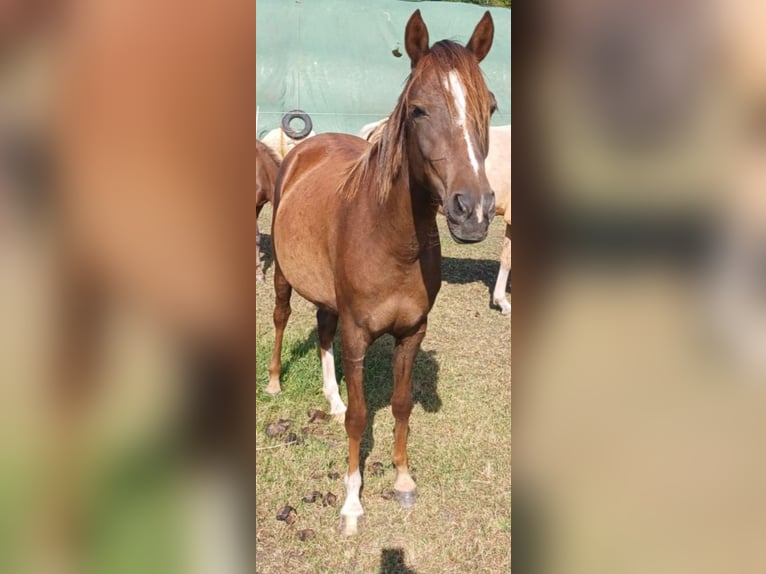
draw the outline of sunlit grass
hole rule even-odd
[[[382,462],[385,470],[381,477],[366,471],[361,499],[366,513],[361,535],[348,540],[338,536],[339,510],[344,492],[342,480],[327,478],[328,471],[345,472],[347,451],[345,429],[335,422],[308,423],[307,408],[328,408],[322,393],[321,368],[317,352],[314,307],[293,294],[293,313],[287,328],[283,354],[282,394],[273,398],[262,392],[268,378],[267,367],[273,344],[273,268],[267,267],[267,283],[259,288],[258,397],[257,572],[507,572],[510,568],[510,390],[510,321],[489,307],[489,290],[494,281],[503,230],[498,220],[486,242],[471,246],[457,246],[443,233],[444,280],[413,375],[414,410],[411,418],[408,448],[412,473],[418,485],[418,502],[412,510],[401,509],[395,500],[387,500],[380,495],[393,486],[394,472],[390,464],[394,423],[389,404],[392,388],[391,369],[392,337],[384,336],[369,349],[365,363],[365,388],[371,427],[364,437],[362,450],[367,464]],[[312,429],[302,445],[282,446],[280,439],[266,437],[264,426],[281,418],[292,419],[296,435],[303,426]],[[300,501],[313,490],[333,492],[340,497],[336,508]],[[297,508],[297,522],[290,526],[274,518],[285,503]],[[336,369],[344,402],[346,390],[340,365],[342,350],[336,336]],[[296,532],[308,528],[316,531],[315,537],[303,543]],[[268,230],[268,212],[262,218],[262,229]]]

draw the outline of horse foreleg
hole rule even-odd
[[[413,506],[416,498],[416,486],[408,470],[407,446],[408,424],[413,405],[411,385],[411,377],[414,361],[426,331],[426,323],[412,335],[397,339],[393,357],[393,369],[394,387],[391,403],[393,415],[395,419],[393,461],[396,471],[394,490],[401,505],[405,507]]]
[[[342,322],[341,328],[344,372],[348,391],[348,407],[345,418],[345,426],[349,440],[348,461],[348,471],[344,479],[346,490],[346,496],[341,512],[340,530],[343,535],[355,535],[359,529],[358,518],[364,514],[359,497],[362,480],[359,468],[361,440],[367,425],[368,418],[363,386],[364,372],[364,357],[370,341],[369,333],[357,327],[354,320]]]
[[[269,364],[269,382],[265,390],[265,392],[271,395],[277,395],[281,390],[280,380],[281,366],[281,355],[284,330],[291,314],[290,300],[292,292],[292,288],[282,273],[278,263],[275,260],[274,272],[275,298],[276,296],[275,308],[273,314],[273,319],[275,327],[275,339],[273,352],[271,360]]]
[[[330,412],[338,422],[344,422],[346,407],[339,394],[335,371],[335,366],[333,352],[333,341],[337,326],[338,316],[320,308],[317,312],[318,335],[319,341],[319,352],[322,366],[323,380],[323,393],[330,405]]]
[[[506,229],[502,252],[500,260],[500,267],[493,293],[493,303],[500,307],[503,315],[509,315],[511,312],[511,305],[506,296],[506,288],[511,270],[511,231],[509,223]]]

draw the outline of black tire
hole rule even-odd
[[[285,114],[282,119],[281,126],[284,133],[294,140],[300,140],[305,138],[312,131],[313,127],[311,119],[309,115],[301,110],[296,109]],[[304,122],[304,126],[302,130],[298,131],[293,130],[290,125],[291,121],[297,118]]]

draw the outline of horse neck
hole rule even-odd
[[[417,258],[424,251],[433,247],[435,242],[438,243],[438,229],[436,225],[436,207],[430,199],[429,191],[423,188],[413,181],[409,174],[405,161],[401,171],[394,181],[391,191],[383,206],[386,212],[385,219],[387,223],[384,228],[390,242],[407,246],[410,250],[407,254],[407,258]],[[414,246],[418,246],[417,253],[411,251]]]

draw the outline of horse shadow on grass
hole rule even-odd
[[[417,574],[416,571],[406,566],[404,559],[404,550],[401,548],[384,548],[381,552],[380,568],[377,574]]]
[[[393,390],[393,372],[392,363],[395,338],[390,335],[383,335],[370,346],[365,356],[365,377],[364,384],[366,401],[368,412],[368,424],[362,438],[360,462],[360,469],[363,475],[368,455],[373,451],[375,442],[373,432],[375,418],[381,409],[389,408]],[[437,387],[439,367],[435,351],[425,351],[420,348],[414,362],[411,379],[413,403],[420,404],[427,413],[435,413],[441,409],[442,403]],[[342,349],[338,340],[335,346],[339,351],[339,360],[335,363],[339,381],[342,371]],[[410,464],[410,472],[414,474],[415,468]]]
[[[383,335],[369,347],[365,356],[365,373],[364,382],[365,396],[368,412],[368,424],[362,439],[360,469],[364,475],[365,463],[374,446],[374,438],[372,430],[377,412],[389,407],[393,391],[393,371],[392,366],[394,339],[391,335]],[[420,404],[427,413],[435,413],[441,409],[442,402],[437,389],[439,366],[436,357],[436,351],[425,351],[420,349],[415,359],[411,377],[413,404]],[[282,374],[285,378],[294,363],[312,352],[316,355],[316,370],[321,374],[321,366],[318,354],[318,340],[317,331],[314,327],[308,336],[290,346],[283,354]],[[341,386],[345,384],[342,365],[343,353],[339,331],[334,341],[336,378]]]
[[[442,257],[442,280],[450,284],[463,285],[480,281],[487,287],[488,299],[491,305],[492,296],[500,265],[499,260],[495,259],[470,259],[447,257]],[[506,288],[506,292],[510,294],[510,285],[512,281],[512,276]]]
[[[268,270],[273,264],[273,253],[271,235],[259,230],[260,232],[260,252],[263,272],[266,274]]]

